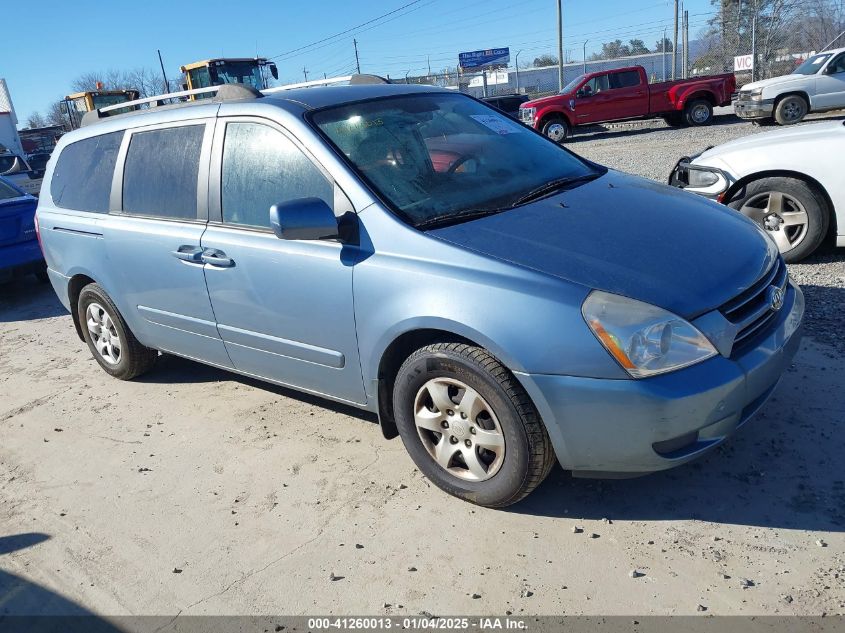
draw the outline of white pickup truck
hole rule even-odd
[[[6,152],[0,153],[0,175],[27,193],[37,197],[39,194],[43,178],[43,172],[37,172],[31,169],[29,165],[25,159],[11,152]]]
[[[788,125],[800,122],[808,113],[845,108],[845,47],[812,55],[789,75],[775,77],[751,83],[743,86],[734,105],[735,113],[742,119],[774,119],[779,125]]]

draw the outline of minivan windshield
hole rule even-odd
[[[312,121],[392,208],[413,225],[429,227],[502,211],[604,173],[498,111],[464,95],[444,93],[425,93],[382,98],[319,110],[312,115]]]
[[[817,54],[809,58],[795,69],[792,74],[811,75],[817,73],[827,61],[831,57],[832,53]]]

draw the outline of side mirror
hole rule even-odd
[[[270,72],[271,74],[274,79],[278,79],[278,71],[277,67],[275,63],[271,63],[269,64]]]
[[[274,233],[279,239],[292,240],[317,240],[339,238],[338,222],[332,210],[324,200],[317,198],[301,198],[270,206],[270,222]]]
[[[589,86],[585,86],[578,90],[576,94],[576,98],[583,98],[591,96],[593,90]]]

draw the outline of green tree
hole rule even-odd
[[[667,37],[662,40],[658,40],[655,44],[654,48],[654,52],[663,52],[665,47],[665,52],[673,52],[673,46],[672,42],[670,38]]]
[[[641,39],[629,39],[630,55],[637,55],[646,54],[651,52]]]
[[[533,67],[538,67],[551,66],[558,65],[558,58],[552,55],[548,54],[544,54],[535,58],[533,62]]]

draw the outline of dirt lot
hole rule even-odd
[[[701,461],[670,472],[628,481],[580,481],[557,469],[531,498],[503,512],[478,508],[446,496],[420,476],[398,440],[385,442],[372,416],[172,357],[162,357],[155,371],[130,384],[111,379],[94,363],[50,289],[28,280],[0,287],[0,613],[44,612],[165,615],[255,613],[462,614],[802,614],[845,614],[845,474],[843,322],[845,303],[845,257],[843,249],[791,269],[807,288],[809,333],[795,363],[762,413],[729,443]],[[677,156],[757,129],[723,118],[713,128],[693,130],[634,128],[576,137],[571,147],[615,167],[663,179]]]

